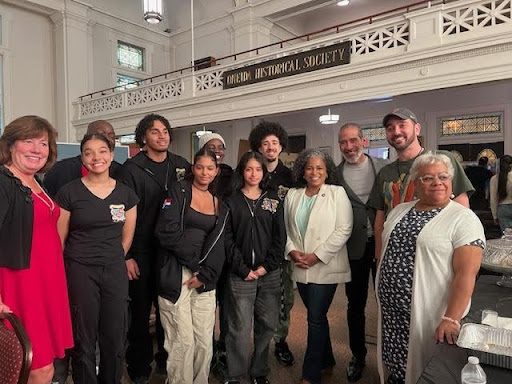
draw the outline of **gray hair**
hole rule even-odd
[[[339,130],[339,134],[344,131],[344,130],[349,128],[353,128],[357,129],[359,138],[363,139],[364,137],[363,131],[360,125],[356,123],[352,122],[348,122],[341,126]]]
[[[326,168],[327,174],[326,184],[336,184],[336,178],[335,173],[336,167],[330,155],[318,148],[304,149],[298,156],[294,163],[292,171],[293,178],[296,183],[296,187],[302,187],[306,186],[306,182],[303,177],[305,168],[309,159],[313,157],[317,157],[323,160],[325,164]]]
[[[412,180],[416,180],[418,176],[419,170],[425,166],[430,165],[436,164],[440,163],[445,165],[450,176],[453,177],[454,175],[454,168],[450,158],[446,155],[438,152],[429,151],[417,157],[414,161],[412,165],[409,173]]]

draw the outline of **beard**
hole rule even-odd
[[[342,151],[342,155],[345,160],[346,161],[351,164],[355,164],[358,162],[360,158],[363,154],[363,148],[360,148],[356,153],[352,155],[348,155],[343,152]]]

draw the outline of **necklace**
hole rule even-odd
[[[37,184],[44,195],[48,200],[44,199],[37,193],[32,191],[32,195],[36,197],[48,207],[50,211],[50,215],[54,215],[53,214],[55,207],[55,205],[53,201],[44,190],[36,180],[36,184]]]
[[[208,192],[208,186],[206,189],[202,189],[198,187],[193,183],[192,182],[192,187],[193,187],[199,191],[204,192]]]

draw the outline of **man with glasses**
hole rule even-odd
[[[379,259],[382,249],[382,241],[381,237],[385,219],[389,211],[397,205],[414,199],[414,184],[408,174],[414,160],[425,151],[418,139],[421,127],[415,114],[407,108],[397,108],[385,116],[383,120],[387,141],[396,151],[398,156],[396,160],[382,168],[377,177],[373,186],[368,202],[369,207],[376,209],[376,213],[374,225],[375,243],[375,258]],[[475,190],[466,176],[462,167],[447,151],[437,151],[448,156],[452,162],[455,172],[453,179],[453,188],[454,200],[469,208],[469,195]]]

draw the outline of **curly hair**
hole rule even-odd
[[[164,117],[160,115],[156,114],[148,114],[138,123],[135,132],[135,141],[141,148],[145,146],[145,135],[147,131],[153,126],[153,122],[157,120],[161,122],[166,128],[169,133],[169,135],[172,142],[171,130],[171,126],[168,120]]]
[[[257,152],[261,146],[262,141],[269,135],[273,135],[277,137],[283,150],[287,148],[288,142],[288,134],[282,127],[279,123],[262,120],[251,130],[250,134],[248,139],[250,144],[251,150]]]
[[[336,167],[333,160],[330,155],[323,151],[318,148],[313,148],[304,150],[300,153],[295,161],[292,171],[293,178],[295,183],[296,187],[305,187],[307,184],[304,178],[304,172],[307,164],[309,160],[313,157],[317,157],[323,160],[326,166],[327,178],[324,184],[336,184],[336,180],[335,171]]]

